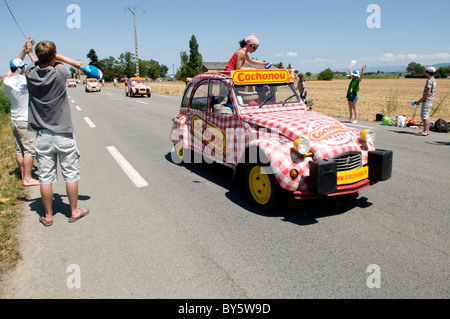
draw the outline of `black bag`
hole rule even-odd
[[[443,132],[448,133],[449,131],[449,126],[447,121],[446,121],[441,118],[440,118],[434,123],[434,127],[433,128],[435,132]]]
[[[382,121],[384,116],[383,114],[376,114],[376,121]]]

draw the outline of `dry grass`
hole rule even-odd
[[[359,98],[357,104],[357,109],[359,114],[358,119],[363,120],[374,121],[377,113],[385,114],[385,116],[404,115],[411,118],[416,112],[415,118],[416,121],[420,120],[420,106],[418,106],[416,111],[411,106],[411,102],[419,99],[422,95],[426,79],[363,79],[360,87]],[[314,98],[314,110],[333,116],[348,118],[348,104],[346,98],[346,93],[349,82],[348,80],[335,80],[333,81],[310,81],[306,83],[308,94],[308,98]],[[450,121],[450,79],[437,79],[437,95],[434,104],[435,109],[440,101],[441,104],[437,112],[431,117],[432,122],[440,117]],[[388,105],[394,105],[398,104],[397,109],[392,114],[388,114]]]
[[[21,203],[20,198],[26,198],[27,196],[20,179],[20,172],[15,159],[15,152],[14,141],[10,124],[10,114],[1,113],[0,118],[0,199],[9,199],[4,203],[0,203],[0,275],[4,274],[4,272],[12,268],[20,258],[18,242],[13,232],[18,220],[21,216]]]
[[[411,102],[417,100],[421,97],[426,80],[424,79],[364,79],[361,84],[357,106],[359,114],[358,119],[363,120],[374,121],[377,113],[385,114],[385,116],[404,115],[411,118],[415,114],[415,120],[420,121],[420,106],[418,106],[416,112],[410,105]],[[348,106],[346,98],[346,94],[349,80],[334,80],[332,81],[307,81],[306,85],[308,93],[308,98],[314,98],[314,110],[331,116],[348,118]],[[450,121],[450,79],[437,79],[437,96],[434,105],[434,109],[440,103],[440,107],[430,120],[434,121],[440,117]],[[152,92],[169,95],[182,96],[185,86],[185,82],[149,82]],[[391,95],[391,102],[398,102],[398,107],[393,114],[387,114],[389,99]],[[119,89],[124,89],[123,83],[119,83]],[[106,86],[113,87],[112,83],[107,83]]]

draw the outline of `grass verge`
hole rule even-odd
[[[21,199],[29,197],[26,193],[20,177],[20,172],[15,159],[15,148],[14,140],[10,124],[10,113],[3,110],[0,113],[0,207],[0,277],[10,270],[14,268],[17,262],[20,258],[19,245],[18,240],[14,234],[14,229],[22,216],[21,203]],[[0,96],[5,92],[0,84]],[[3,202],[6,198],[7,202]]]

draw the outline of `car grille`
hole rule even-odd
[[[360,152],[346,152],[330,158],[337,162],[337,170],[338,172],[355,170],[362,167],[362,157]]]

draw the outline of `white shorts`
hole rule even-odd
[[[422,102],[421,117],[422,120],[428,120],[430,117],[431,110],[432,108],[433,102],[424,102],[426,101]]]
[[[79,160],[80,154],[73,134],[55,134],[48,130],[40,130],[37,134],[35,143],[36,153],[36,158],[38,165],[39,176],[40,184],[51,184],[57,181],[57,165],[58,159],[60,164],[61,172],[66,183],[71,183],[80,180],[80,169]]]

